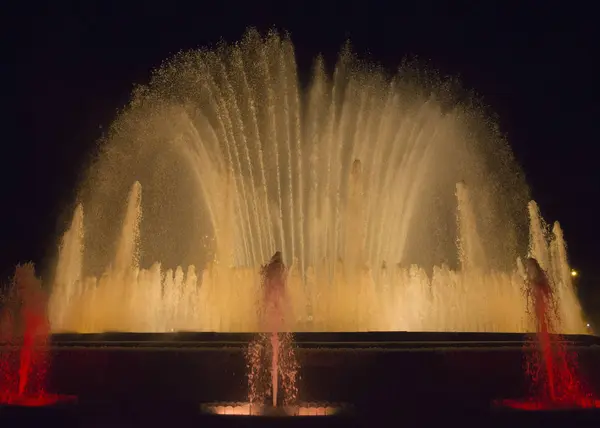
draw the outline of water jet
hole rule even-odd
[[[11,289],[11,296],[6,300],[4,309],[0,314],[1,329],[5,343],[0,346],[0,391],[0,406],[35,407],[44,407],[58,405],[75,401],[75,397],[71,396],[50,393],[46,391],[46,377],[49,364],[47,339],[48,341],[49,327],[46,312],[46,298],[42,289],[40,281],[36,278],[32,263],[17,267]],[[21,330],[20,337],[15,341],[13,336],[16,329]]]
[[[556,333],[556,327],[560,322],[559,315],[556,310],[557,306],[555,292],[546,274],[535,258],[527,258],[525,262],[526,285],[532,302],[532,313],[537,325],[537,332],[526,346],[533,348],[527,363],[527,372],[530,377],[532,392],[532,397],[525,400],[501,400],[498,404],[516,409],[543,411],[549,410],[592,409],[600,407],[600,400],[595,399],[583,384],[577,372],[577,357],[575,353],[568,351],[564,337]]]
[[[345,407],[326,403],[351,403],[361,417],[397,417],[400,410],[421,417],[431,411],[431,403],[439,404],[439,411],[486,409],[495,397],[520,397],[527,386],[521,372],[524,334],[540,331],[540,323],[527,312],[532,301],[523,282],[525,268],[518,257],[527,251],[547,274],[553,289],[554,333],[566,334],[582,358],[593,371],[593,351],[598,342],[587,331],[573,287],[563,234],[558,223],[550,231],[526,190],[505,143],[477,108],[440,98],[445,86],[420,87],[401,73],[390,79],[343,51],[331,77],[327,75],[322,59],[317,60],[309,89],[300,91],[292,41],[273,33],[263,37],[251,30],[238,45],[179,54],[157,70],[150,84],[137,89],[129,106],[120,114],[79,192],[78,204],[60,243],[48,309],[52,336],[53,368],[49,390],[76,394],[80,403],[106,403],[119,410],[130,405],[133,413],[177,415],[181,410],[229,415],[280,415],[326,414]],[[285,277],[257,274],[260,267],[275,251],[282,251],[268,266],[286,265]],[[282,303],[290,304],[285,319],[280,319]],[[255,309],[269,302],[268,317]],[[529,222],[529,240],[520,234]]]
[[[149,85],[136,89],[131,102],[116,120],[99,156],[82,184],[72,222],[62,239],[52,287],[50,314],[52,332],[161,332],[182,331],[259,332],[260,324],[254,307],[260,296],[259,266],[278,249],[289,269],[288,288],[294,316],[286,327],[287,331],[451,331],[534,332],[535,327],[526,315],[526,303],[515,259],[525,251],[527,190],[506,145],[483,114],[472,105],[440,99],[449,89],[439,82],[420,87],[402,72],[390,79],[343,50],[331,78],[326,72],[322,59],[316,59],[312,81],[305,91],[300,89],[292,41],[272,32],[264,38],[252,29],[239,44],[210,51],[195,51],[179,54],[157,70]],[[562,275],[569,264],[562,250],[546,256],[559,294],[563,333],[586,332],[570,277]],[[536,250],[547,253],[549,248],[536,205],[532,203],[530,214]],[[552,237],[552,248],[565,248],[561,233]]]

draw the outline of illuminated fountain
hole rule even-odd
[[[537,326],[537,331],[532,341],[525,346],[528,352],[527,369],[531,384],[531,397],[524,400],[500,400],[499,405],[522,410],[543,410],[589,408],[600,408],[600,400],[596,400],[583,383],[578,374],[577,356],[574,351],[569,351],[564,337],[557,334],[557,327],[560,323],[560,315],[557,311],[557,301],[553,287],[537,260],[533,258],[528,258],[525,263],[524,272],[531,300],[532,314]]]
[[[260,315],[262,330],[269,333],[260,333],[248,346],[247,355],[249,398],[248,403],[227,403],[205,404],[202,409],[209,413],[227,415],[269,416],[329,416],[338,413],[343,407],[319,403],[299,403],[297,385],[298,365],[293,345],[293,334],[282,331],[289,308],[289,301],[286,290],[286,268],[282,260],[281,252],[277,251],[268,263],[261,268],[263,295],[261,302]],[[265,402],[270,397],[270,403]]]
[[[156,71],[150,85],[137,88],[132,100],[114,124],[79,193],[79,204],[60,246],[49,309],[53,332],[153,331],[261,331],[256,305],[260,298],[259,266],[279,249],[289,270],[287,286],[292,309],[283,331],[535,331],[535,323],[526,315],[527,301],[516,260],[527,251],[526,218],[527,191],[503,139],[476,106],[454,101],[452,87],[404,69],[391,79],[374,67],[360,63],[344,49],[330,79],[320,58],[316,61],[311,83],[304,90],[299,82],[292,42],[273,33],[265,38],[251,30],[239,44],[178,55]],[[550,235],[543,226],[535,203],[530,203],[531,247],[538,260],[544,260],[557,291],[562,333],[586,332],[572,284],[560,228]]]
[[[286,287],[286,280],[287,272],[281,254],[278,250],[271,259],[269,263],[261,268],[261,273],[263,292],[261,315],[261,329],[269,334],[260,334],[257,339],[250,344],[248,352],[250,403],[261,403],[264,399],[263,385],[265,380],[261,374],[265,367],[269,367],[271,388],[272,407],[277,408],[280,376],[284,388],[284,404],[288,405],[296,400],[297,391],[296,384],[297,364],[292,345],[293,338],[291,334],[283,332],[286,315],[291,313]]]
[[[0,345],[0,405],[36,407],[48,406],[63,402],[73,401],[74,397],[47,393],[45,386],[48,367],[48,353],[47,344],[49,328],[46,312],[46,298],[41,286],[40,281],[36,278],[33,266],[29,264],[17,267],[11,289],[0,317],[1,328]],[[14,337],[16,331],[19,337]]]

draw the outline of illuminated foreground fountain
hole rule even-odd
[[[251,30],[238,45],[180,54],[158,70],[149,86],[137,88],[130,105],[117,119],[80,192],[72,223],[63,238],[54,275],[50,311],[53,332],[153,331],[261,331],[256,306],[261,294],[258,267],[279,249],[289,267],[288,286],[292,311],[283,331],[536,331],[526,314],[527,302],[516,258],[526,253],[526,215],[527,193],[506,146],[493,126],[475,106],[454,101],[450,85],[422,80],[407,68],[391,79],[373,67],[360,63],[345,49],[330,79],[320,58],[316,63],[310,86],[300,89],[292,42],[273,33],[264,39]],[[557,224],[549,234],[534,203],[529,204],[530,249],[556,285],[563,333],[586,332],[573,290],[562,232]]]
[[[248,351],[249,385],[249,400],[251,404],[264,404],[265,397],[270,392],[272,408],[277,407],[279,398],[279,383],[283,385],[283,404],[295,403],[297,396],[296,377],[298,367],[293,348],[293,338],[291,334],[283,331],[287,314],[291,313],[286,284],[287,270],[283,262],[281,252],[277,251],[269,262],[261,268],[261,281],[263,290],[261,314],[261,330],[268,332],[267,334],[259,334],[257,338],[250,343]],[[271,376],[264,376],[266,371]]]
[[[532,314],[537,326],[537,331],[532,342],[528,344],[529,358],[527,362],[527,372],[530,378],[532,396],[525,400],[503,400],[498,404],[522,410],[542,410],[592,408],[600,408],[600,400],[596,400],[583,383],[578,374],[577,356],[574,351],[569,351],[564,338],[556,334],[556,325],[560,319],[556,315],[557,303],[552,285],[549,282],[546,275],[534,258],[526,259],[525,269],[527,277],[527,285],[531,300]]]
[[[11,290],[11,295],[7,298],[0,316],[0,405],[36,407],[53,405],[62,402],[73,402],[76,397],[47,393],[46,388],[46,381],[49,359],[47,344],[49,329],[46,308],[47,302],[39,280],[35,276],[33,265],[17,266]]]
[[[249,390],[247,403],[220,403],[203,405],[203,410],[209,413],[225,415],[272,416],[329,416],[339,413],[342,407],[319,403],[298,403],[298,394],[297,383],[298,366],[293,343],[293,334],[280,331],[285,322],[289,302],[286,291],[286,269],[279,250],[261,270],[263,290],[261,317],[262,330],[270,332],[258,334],[256,338],[250,342],[247,353]],[[270,402],[265,401],[270,398]]]

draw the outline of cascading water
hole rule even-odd
[[[330,80],[321,59],[316,60],[312,81],[306,90],[300,88],[292,42],[273,33],[265,38],[251,30],[240,44],[178,55],[158,70],[148,86],[138,88],[129,107],[118,118],[79,195],[80,202],[60,246],[50,305],[52,331],[261,331],[255,306],[260,297],[259,265],[279,248],[289,268],[287,284],[292,312],[285,331],[354,331],[377,330],[439,331],[535,331],[535,326],[526,315],[527,301],[515,261],[527,246],[518,233],[525,225],[526,192],[504,142],[476,107],[452,102],[447,84],[423,84],[405,70],[390,79],[373,67],[359,63],[347,50],[343,51]],[[573,292],[562,234],[557,226],[549,246],[535,203],[530,205],[531,244],[548,266],[559,297],[563,332],[585,332],[578,302]],[[129,202],[124,198],[131,184]]]

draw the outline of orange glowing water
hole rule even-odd
[[[205,412],[219,415],[236,416],[264,416],[268,415],[279,416],[330,416],[338,414],[343,410],[343,406],[337,406],[329,404],[319,403],[302,403],[297,405],[281,407],[280,412],[275,413],[271,413],[263,406],[250,403],[220,403],[216,404],[209,404],[201,406]]]
[[[345,49],[330,76],[321,57],[316,60],[312,79],[306,90],[300,85],[293,43],[274,32],[265,37],[252,30],[238,43],[217,49],[181,53],[156,71],[149,85],[135,91],[130,105],[121,112],[77,196],[81,201],[63,238],[52,287],[50,314],[54,332],[260,331],[254,303],[261,298],[258,268],[275,250],[281,250],[289,268],[288,289],[294,312],[285,331],[535,331],[525,315],[526,303],[515,259],[525,250],[527,191],[505,142],[481,110],[453,98],[447,82],[426,82],[416,70],[404,69],[392,77],[366,65]],[[562,330],[572,333],[586,331],[570,278],[562,276],[567,257],[560,252],[550,255],[552,277],[561,294]],[[550,251],[537,211],[529,220],[538,231],[533,244],[541,253]],[[564,245],[558,225],[550,246]]]

